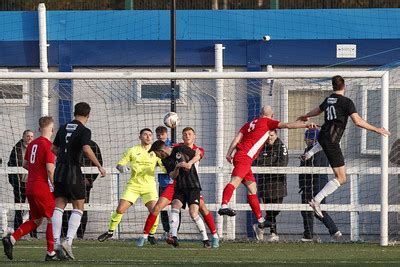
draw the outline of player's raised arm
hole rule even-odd
[[[323,111],[319,108],[321,107],[317,107],[315,108],[309,112],[301,116],[296,119],[298,121],[308,121],[309,118],[312,117],[320,115]]]
[[[278,124],[278,128],[282,129],[283,128],[293,129],[304,128],[316,128],[317,126],[314,122],[298,120],[298,121],[288,123],[282,122],[281,122]]]
[[[240,132],[238,132],[238,133],[233,139],[227,152],[226,157],[227,161],[230,163],[232,163],[233,155],[233,153],[238,143],[242,140],[243,136],[244,135]]]
[[[98,169],[99,170],[102,177],[106,176],[106,170],[102,167],[100,163],[96,157],[93,151],[89,145],[84,145],[83,147],[83,151],[85,154],[85,155]]]
[[[356,125],[361,128],[363,128],[367,130],[372,131],[384,136],[390,136],[390,132],[384,128],[379,128],[374,126],[370,124],[362,118],[360,117],[358,113],[354,113],[350,115],[350,116],[354,123]]]

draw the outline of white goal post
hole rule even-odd
[[[222,81],[230,79],[276,79],[280,80],[322,78],[330,78],[336,75],[340,75],[345,78],[373,78],[381,80],[381,103],[380,107],[381,117],[381,127],[389,129],[389,82],[389,71],[348,71],[344,72],[322,71],[289,71],[281,72],[178,72],[174,73],[166,72],[47,72],[0,72],[0,79],[12,80],[17,79],[65,79],[78,80],[82,79],[101,80],[133,80],[137,79],[144,80],[193,80],[197,79]],[[399,168],[389,168],[389,142],[387,137],[381,137],[380,152],[380,167],[360,168],[348,168],[347,173],[349,177],[351,191],[355,191],[351,195],[350,205],[343,205],[327,204],[322,206],[323,210],[349,211],[351,218],[351,239],[355,241],[358,239],[358,226],[358,212],[367,211],[380,212],[380,243],[383,247],[388,245],[388,212],[400,212],[400,205],[389,205],[388,198],[388,174],[400,174]],[[357,175],[364,174],[377,174],[381,176],[381,191],[380,195],[381,201],[380,205],[359,204],[357,197]],[[213,167],[200,167],[200,173],[226,174],[231,170],[223,157],[225,148],[216,146],[218,158]],[[305,204],[265,204],[261,206],[266,211],[271,209],[298,211],[303,210],[312,210]],[[253,171],[257,173],[289,173],[298,174],[299,172],[290,167],[254,167]],[[220,196],[215,196],[215,203],[208,203],[209,210],[218,210],[224,184],[221,176],[218,174],[214,192]],[[315,173],[317,169],[319,173],[332,173],[331,168],[310,168],[302,168],[301,173]],[[233,203],[233,208],[240,210],[249,210],[248,205]],[[223,94],[219,93],[216,100],[217,106],[223,107],[224,103]],[[235,226],[225,235],[229,239],[235,237]],[[217,220],[217,229],[221,235],[224,220]],[[4,168],[0,171],[2,175],[11,173],[16,170],[9,168]],[[216,113],[217,118],[223,118],[223,109],[219,108]],[[3,209],[11,209],[16,207],[7,206],[0,204]],[[225,139],[222,133],[217,136],[220,141]],[[216,90],[224,90],[222,82]],[[107,166],[112,174],[112,166]]]

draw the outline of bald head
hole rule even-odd
[[[263,117],[272,118],[274,113],[273,112],[272,107],[268,105],[264,106],[263,106],[261,110],[261,115],[260,113],[261,117]]]

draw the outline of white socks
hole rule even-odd
[[[332,179],[334,180],[329,181],[324,187],[314,198],[314,199],[317,203],[321,203],[322,200],[329,195],[336,191],[340,186],[340,184],[338,180],[336,179]]]
[[[201,235],[202,235],[203,241],[206,240],[208,240],[208,238],[205,226],[203,221],[198,214],[197,217],[193,218],[193,220],[195,223]]]
[[[74,238],[80,225],[82,216],[84,212],[78,209],[73,209],[68,223],[68,228],[67,235],[66,239],[69,245],[72,245],[73,238]]]
[[[60,245],[60,240],[62,224],[62,219],[64,210],[57,207],[56,207],[53,214],[52,221],[52,226],[53,232],[54,242],[56,245]]]
[[[180,210],[176,209],[171,209],[170,224],[170,234],[173,236],[177,237],[177,233],[179,225],[179,216]]]

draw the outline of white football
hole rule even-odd
[[[178,114],[174,112],[169,112],[165,114],[163,121],[166,126],[170,128],[175,128],[178,124],[179,126],[180,120]]]

